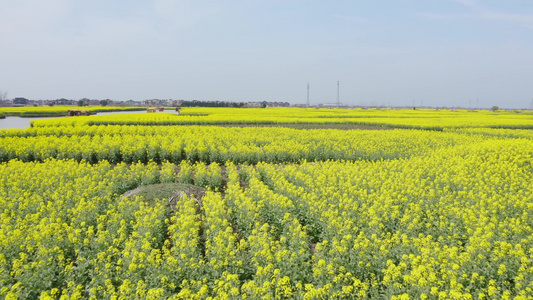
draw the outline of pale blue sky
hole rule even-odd
[[[127,100],[158,98],[241,101],[287,101],[294,104],[306,102],[306,86],[309,81],[311,104],[331,103],[336,101],[336,81],[340,81],[341,103],[353,105],[393,105],[472,106],[529,108],[533,98],[533,0],[485,0],[342,1],[240,0],[227,1],[115,0],[0,0],[0,90],[9,91],[8,97],[25,97],[31,99],[84,98]]]

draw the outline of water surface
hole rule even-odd
[[[37,117],[25,118],[10,116],[9,116],[4,119],[0,119],[0,129],[26,128],[30,127],[30,122],[33,120],[39,120],[50,119],[53,117]]]
[[[33,120],[40,120],[56,118],[65,118],[63,117],[32,117],[28,118],[14,117],[7,117],[4,119],[0,119],[0,129],[8,129],[17,128],[22,129],[30,127],[30,122]],[[100,112],[95,115],[103,115],[122,114],[143,113],[147,113],[146,110],[141,111],[130,111],[108,112]],[[175,110],[166,110],[163,112],[170,113],[176,113]],[[160,113],[162,112],[157,112]]]

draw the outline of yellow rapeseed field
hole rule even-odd
[[[146,113],[115,115],[111,116],[106,115],[89,117],[34,121],[32,126],[112,125],[212,125],[245,124],[254,125],[297,124],[301,125],[326,124],[363,125],[391,128],[403,128],[441,130],[445,128],[484,127],[522,129],[533,129],[533,113],[529,111],[480,111],[421,109],[417,110],[369,109],[325,109],[303,108],[182,108],[181,114],[171,113]]]
[[[533,299],[533,132],[533,116],[523,112],[484,112],[420,110],[361,110],[267,109],[263,116],[260,109],[182,109],[183,116],[159,113],[53,119],[34,122],[30,129],[0,130],[0,297],[7,299],[473,299]],[[182,194],[174,204],[166,198],[149,199],[139,195],[124,196],[125,191],[158,183],[192,184],[206,191],[200,196]],[[341,129],[312,127],[225,127],[212,125],[266,125],[270,124],[337,124]],[[344,122],[386,127],[391,130],[345,129]]]

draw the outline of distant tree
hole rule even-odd
[[[4,91],[0,90],[0,101],[4,101],[7,100],[7,96],[8,92],[6,91]]]
[[[500,110],[499,109],[499,107],[497,106],[492,106],[491,110],[494,111]]]
[[[189,101],[183,101],[181,104],[182,107],[241,107],[245,104],[243,103],[228,102],[222,101],[208,101],[193,100]]]
[[[84,104],[84,100],[78,100],[77,103],[78,106],[83,106]]]
[[[101,106],[107,106],[108,105],[108,101],[106,100],[100,100],[99,102]]]

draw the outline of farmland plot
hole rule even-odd
[[[384,131],[301,130],[282,128],[256,128],[101,126],[78,125],[37,127],[24,130],[0,131],[0,233],[0,295],[13,299],[110,299],[115,298],[172,299],[324,299],[328,298],[391,299],[527,299],[533,294],[533,143],[529,130],[477,128],[452,128],[441,131],[398,130]],[[122,196],[125,192],[141,186],[173,182],[193,185],[207,190],[201,197],[181,192],[178,198],[146,198],[140,195]]]

